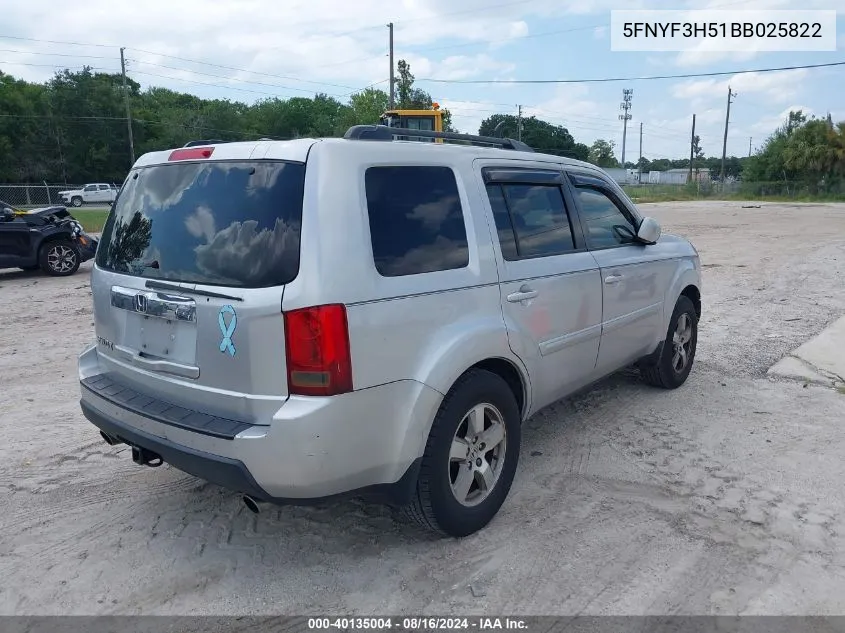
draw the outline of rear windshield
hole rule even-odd
[[[104,228],[97,254],[97,265],[103,269],[142,277],[192,283],[247,288],[266,287],[290,283],[298,274],[305,165],[301,163],[264,162],[200,162],[171,164],[139,169],[131,173]]]

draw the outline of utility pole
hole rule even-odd
[[[134,165],[135,161],[134,143],[133,136],[131,113],[129,95],[126,83],[126,74],[124,52],[125,48],[121,46],[120,50],[122,77],[122,86],[124,94],[129,144],[131,161],[131,165]]]
[[[640,125],[639,144],[638,177],[638,182],[641,182],[642,168],[642,150],[643,128],[643,124],[641,121]]]
[[[748,155],[749,159],[751,157],[752,149],[752,138],[754,137],[749,137],[749,150]]]
[[[517,136],[519,141],[521,141],[522,135],[522,106],[518,104],[518,115]]]
[[[693,114],[692,123],[691,141],[690,148],[690,165],[689,169],[688,182],[692,182],[693,174],[694,151],[695,141],[695,130],[696,116],[697,115]]]
[[[390,78],[389,107],[392,111],[395,107],[395,96],[394,86],[395,82],[394,75],[395,71],[394,62],[393,23],[392,22],[387,25],[389,29],[389,50]]]
[[[727,106],[725,127],[723,143],[723,151],[721,165],[720,181],[724,183],[725,173],[726,149],[730,111],[730,107],[733,97],[737,96],[737,93],[733,92],[729,85]]]
[[[632,89],[623,89],[623,101],[620,105],[620,109],[623,110],[623,114],[619,115],[619,117],[623,122],[623,132],[622,155],[621,154],[622,162],[622,168],[625,168],[626,135],[627,133],[627,123],[632,117],[629,113],[633,91]]]

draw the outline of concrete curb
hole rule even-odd
[[[841,317],[818,335],[802,345],[782,359],[768,370],[767,375],[835,387],[845,386],[845,317]]]

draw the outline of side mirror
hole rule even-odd
[[[661,228],[659,223],[654,219],[650,217],[645,217],[642,221],[637,232],[637,239],[641,242],[647,244],[653,244],[657,242],[661,235]]]
[[[0,210],[0,221],[6,222],[7,221],[12,221],[14,218],[14,211],[10,208],[6,207],[2,207]]]

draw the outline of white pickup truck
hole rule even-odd
[[[99,183],[87,184],[83,187],[79,189],[62,191],[58,192],[65,205],[71,205],[74,207],[79,207],[85,204],[97,203],[109,205],[115,201],[117,194],[117,189],[113,184]]]

